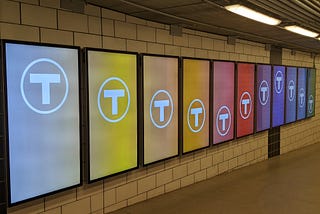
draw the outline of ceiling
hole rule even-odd
[[[86,0],[87,3],[96,5],[121,12],[144,19],[163,23],[171,25],[177,25],[186,28],[228,36],[292,49],[316,53],[320,53],[320,41],[314,38],[310,38],[286,31],[282,26],[295,24],[310,30],[320,33],[320,0]],[[224,6],[236,3],[242,4],[265,14],[282,20],[281,26],[271,26],[254,21],[234,14],[224,9]]]

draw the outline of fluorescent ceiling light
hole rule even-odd
[[[289,31],[302,35],[315,38],[315,36],[316,38],[319,34],[305,29],[295,25],[291,25],[293,26],[285,26],[284,28]]]
[[[256,21],[264,23],[270,25],[277,25],[281,23],[281,20],[277,19],[271,17],[258,12],[246,7],[239,4],[237,4],[233,5],[225,6],[226,9],[232,12],[237,14],[248,18]]]

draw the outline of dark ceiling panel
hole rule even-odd
[[[186,5],[191,5],[203,2],[200,0],[131,0],[129,1],[146,7],[147,7],[155,9],[160,9],[169,8]]]
[[[143,11],[145,12],[140,12],[133,15],[136,16],[136,17],[148,20],[162,23],[167,24],[175,24],[182,23],[182,21],[177,19],[166,16],[165,16],[151,12],[147,11]]]
[[[105,1],[97,0],[87,0],[87,3],[94,4],[92,5],[97,5],[102,7],[107,8],[124,13],[129,14],[135,13],[138,12],[144,11],[144,10],[135,6],[130,5],[125,3],[122,3],[118,0],[109,0]]]
[[[320,53],[320,41],[315,39],[302,36],[287,31],[282,28],[263,24],[242,17],[229,12],[223,8],[223,5],[227,5],[240,1],[238,0],[145,0],[87,0],[87,3],[93,3],[97,5],[145,19],[166,24],[177,24],[183,27],[226,36],[235,36],[241,39],[245,39],[257,42],[281,45],[287,48]],[[320,11],[320,3],[312,0],[297,0],[293,1],[281,0],[241,0],[242,4],[249,6],[260,11],[280,18],[285,23],[294,23],[316,31],[320,32],[320,15],[315,15],[316,11]]]

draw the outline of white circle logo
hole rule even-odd
[[[224,106],[220,107],[217,113],[216,120],[216,127],[219,134],[219,135],[223,136],[227,135],[230,129],[231,125],[231,113],[228,107],[227,106]],[[221,121],[221,127],[220,127],[219,123],[220,125],[219,121]],[[228,124],[226,126],[226,124],[228,120]]]
[[[310,95],[309,97],[309,101],[308,102],[309,106],[308,110],[310,114],[313,113],[313,108],[314,100],[313,95]]]
[[[243,92],[241,96],[239,106],[240,104],[240,116],[244,119],[250,118],[249,117],[251,113],[252,107],[252,102],[251,98],[250,93],[246,92]]]
[[[158,128],[164,128],[167,126],[168,126],[172,119],[174,106],[172,98],[169,92],[165,90],[158,90],[152,97],[151,101],[150,102],[149,112],[150,114],[150,118],[153,124]],[[161,123],[156,122],[154,118],[153,117],[153,109],[155,108],[159,109],[159,122]],[[169,119],[166,122],[165,117],[165,108],[167,107],[171,107]],[[161,100],[155,100],[155,98],[161,94],[168,98],[169,99]]]
[[[299,93],[299,107],[302,108],[304,107],[305,103],[305,92],[304,88],[300,88]]]
[[[98,107],[100,114],[105,120],[109,122],[114,123],[121,121],[126,115],[128,112],[130,105],[130,93],[128,87],[125,82],[121,79],[117,77],[110,77],[104,81],[100,87],[98,94],[97,100],[98,102]],[[112,115],[118,115],[118,108],[119,110],[118,103],[118,98],[125,97],[127,97],[127,103],[126,107],[124,111],[120,116],[115,119],[112,119],[105,114],[103,109],[101,106],[101,94],[103,94],[103,98],[111,98],[111,109]],[[105,90],[104,88],[109,82],[114,81],[119,83],[123,86],[122,89],[115,89]]]
[[[30,109],[37,113],[42,114],[50,114],[60,109],[66,100],[68,93],[69,88],[67,75],[61,65],[60,65],[55,61],[51,59],[47,58],[41,58],[31,62],[25,69],[22,75],[20,83],[20,89],[22,97],[24,101]],[[36,107],[35,104],[32,104],[31,97],[28,98],[28,93],[25,93],[26,77],[29,72],[29,84],[41,85],[42,106],[50,106],[46,109],[41,109],[40,106]],[[53,104],[52,103],[53,99],[51,97],[50,89],[53,84],[65,85],[65,89],[63,95],[61,93],[61,98]],[[44,73],[40,73],[34,69],[35,66],[41,66],[41,63],[47,63],[50,65],[45,67],[51,67],[51,69],[57,69],[59,73],[48,72]],[[61,84],[61,76],[63,77],[65,84]],[[37,72],[31,73],[29,70],[33,69]],[[37,99],[38,101],[38,96]]]
[[[261,104],[262,105],[266,105],[268,101],[269,95],[269,86],[267,81],[263,80],[260,84],[259,89],[259,100]]]
[[[295,96],[295,92],[296,92],[295,88],[295,84],[294,80],[290,80],[288,84],[288,97],[289,101],[293,102],[292,101],[294,100]]]
[[[283,73],[281,71],[277,71],[277,72],[274,78],[274,83],[275,83],[274,85],[276,93],[280,94],[282,92],[283,86]]]
[[[203,102],[199,99],[194,99],[190,104],[188,109],[187,120],[188,125],[190,130],[195,133],[200,132],[202,129],[204,125],[205,121],[206,114],[205,109]],[[193,115],[194,115],[195,119],[195,127],[199,127],[198,129],[193,129],[190,123],[190,116]],[[199,114],[202,114],[203,112],[203,119],[201,125],[199,126]],[[196,104],[194,103],[198,103],[202,106],[199,108],[192,108],[193,104]]]

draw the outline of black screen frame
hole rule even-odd
[[[139,126],[139,112],[140,104],[139,99],[140,101],[139,82],[139,72],[140,68],[139,63],[139,55],[137,52],[123,51],[113,50],[109,49],[93,48],[84,48],[83,50],[84,52],[85,66],[85,78],[84,85],[86,97],[86,112],[87,126],[86,130],[87,150],[86,154],[87,160],[87,169],[86,169],[88,184],[100,181],[104,179],[108,178],[127,173],[128,172],[139,168],[140,164],[139,163],[139,141],[140,137]],[[136,144],[137,163],[135,167],[130,168],[114,173],[97,178],[93,179],[90,179],[90,122],[90,114],[89,91],[89,82],[88,55],[89,51],[99,52],[104,53],[125,54],[130,55],[134,55],[136,58],[136,91],[135,91],[137,98],[136,103],[137,101],[137,128],[136,132],[137,132]]]
[[[201,147],[188,151],[185,152],[183,149],[184,144],[184,140],[183,123],[185,119],[183,116],[184,101],[183,103],[184,93],[183,89],[184,85],[184,60],[186,60],[207,61],[209,64],[209,71],[208,69],[209,77],[209,86],[208,90],[210,90],[211,85],[211,81],[210,81],[212,73],[211,70],[211,60],[209,59],[198,58],[192,57],[181,57],[180,74],[179,78],[180,82],[180,90],[179,97],[181,98],[179,107],[180,115],[179,113],[181,120],[180,118],[181,123],[180,128],[181,126],[180,135],[181,148],[182,155],[188,154],[194,152],[211,147],[210,135],[211,137],[212,133],[212,131],[210,127],[210,120],[212,116],[212,114],[210,110],[210,108],[212,105],[210,93],[212,91],[209,91],[209,105],[207,110],[208,114],[208,134],[209,134],[208,139],[208,145],[203,147]]]
[[[2,63],[3,69],[2,75],[3,83],[4,107],[4,114],[5,122],[4,131],[5,135],[4,135],[6,147],[6,156],[7,160],[6,163],[7,171],[6,169],[7,177],[7,190],[8,206],[11,207],[27,202],[31,201],[51,195],[78,187],[83,184],[83,170],[82,166],[83,160],[82,152],[83,150],[82,146],[83,142],[82,133],[81,123],[83,118],[82,117],[82,107],[81,84],[82,79],[81,74],[82,67],[81,60],[82,60],[81,55],[81,51],[80,47],[76,46],[65,45],[61,45],[46,43],[28,42],[24,41],[12,40],[2,40],[1,43],[2,49],[3,65]],[[79,182],[78,184],[72,185],[67,187],[52,191],[26,199],[20,201],[14,202],[11,201],[10,168],[9,136],[8,117],[8,102],[7,85],[7,81],[6,44],[10,44],[25,45],[45,47],[52,48],[60,48],[73,49],[78,51],[78,92],[79,104],[78,108],[79,112],[79,140],[80,138],[79,145],[79,170],[80,168]]]
[[[236,77],[237,73],[237,63],[236,61],[228,60],[218,60],[212,59],[210,63],[211,65],[211,67],[212,85],[210,89],[212,94],[211,100],[210,104],[212,105],[212,113],[210,117],[211,117],[212,122],[212,126],[210,131],[212,132],[211,135],[212,139],[211,143],[213,147],[221,145],[225,143],[230,142],[236,139],[236,105],[235,107],[236,101],[236,91],[237,81]],[[215,115],[214,108],[215,103],[214,102],[214,82],[215,84],[214,75],[215,72],[214,67],[214,63],[216,62],[220,62],[233,63],[234,67],[233,71],[234,75],[234,79],[233,82],[234,86],[233,93],[234,93],[233,100],[233,113],[232,111],[233,117],[233,137],[230,139],[222,141],[218,143],[214,143],[214,130],[216,127],[214,124],[214,119]]]
[[[179,124],[181,124],[180,109],[180,105],[181,105],[179,97],[180,93],[180,83],[179,85],[180,79],[181,57],[171,55],[151,54],[141,53],[143,54],[139,54],[140,56],[140,62],[141,66],[139,71],[140,73],[139,78],[140,76],[141,83],[140,81],[141,89],[141,98],[140,102],[141,102],[139,111],[141,111],[140,131],[141,135],[140,142],[140,163],[143,167],[156,164],[160,162],[168,160],[177,157],[179,157],[181,153],[181,143],[180,139],[181,135],[180,130],[179,130],[181,126]],[[178,106],[176,107],[177,111],[178,120],[178,125],[177,129],[178,133],[176,137],[177,139],[177,154],[147,163],[145,163],[144,150],[144,116],[146,113],[144,110],[144,75],[145,71],[144,64],[144,57],[147,56],[165,58],[176,58],[177,60],[177,72],[178,77],[177,88],[178,99],[177,100]]]

